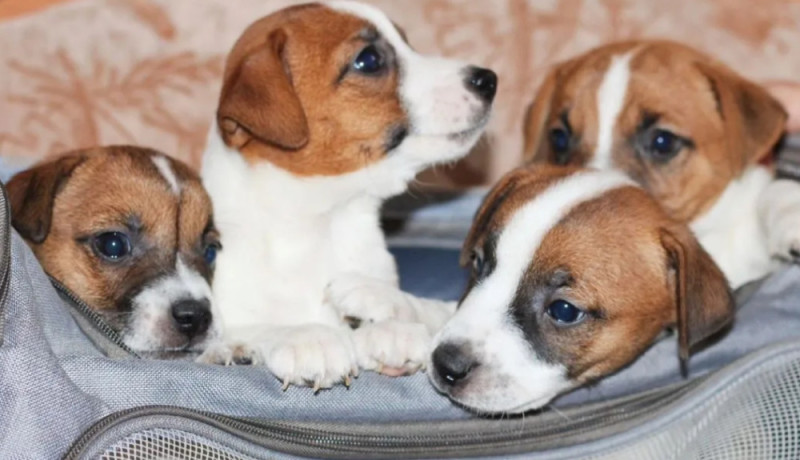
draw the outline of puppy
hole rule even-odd
[[[430,377],[436,388],[470,409],[486,413],[518,413],[542,407],[559,394],[612,373],[636,360],[666,328],[677,326],[680,359],[685,363],[691,347],[712,335],[732,320],[734,308],[731,292],[723,275],[686,226],[670,218],[649,194],[620,172],[535,165],[512,171],[493,188],[481,206],[463,247],[461,263],[472,265],[471,279],[456,314],[435,337]]]
[[[219,240],[212,218],[211,202],[197,175],[186,166],[156,151],[136,147],[117,146],[77,151],[17,174],[7,184],[14,227],[30,246],[46,272],[62,283],[97,312],[131,350],[159,357],[177,351],[199,350],[219,333],[213,312],[210,287]]]
[[[581,165],[622,171],[649,191],[673,218],[688,223],[735,288],[767,274],[781,261],[790,261],[800,256],[800,185],[790,180],[775,180],[770,154],[783,132],[787,115],[779,103],[762,88],[746,80],[722,64],[688,47],[666,41],[634,41],[603,46],[556,66],[544,82],[528,112],[525,128],[525,154],[529,160],[564,165]]]
[[[454,310],[454,304],[416,299],[399,291],[397,270],[379,225],[379,212],[383,199],[402,192],[421,169],[462,158],[479,139],[488,120],[498,80],[492,71],[454,61],[420,55],[411,49],[402,33],[382,12],[370,6],[349,2],[307,4],[284,9],[255,22],[241,35],[228,56],[218,108],[205,152],[202,175],[213,201],[225,249],[220,255],[213,290],[221,311],[226,340],[209,349],[200,361],[211,363],[247,362],[266,365],[283,383],[325,388],[339,382],[349,383],[357,368],[403,372],[416,370],[427,358],[431,330],[438,328]],[[353,334],[345,319],[356,319],[364,325]]]

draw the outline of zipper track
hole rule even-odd
[[[4,318],[5,306],[8,294],[7,292],[10,284],[11,244],[11,211],[5,186],[0,181],[0,200],[2,204],[0,208],[0,213],[2,216],[2,223],[0,223],[0,233],[4,240],[0,242],[3,246],[2,253],[3,257],[0,261],[0,345],[2,345],[4,336],[3,332],[5,322]]]
[[[102,318],[99,314],[90,307],[68,288],[56,279],[48,275],[51,283],[60,294],[68,299],[77,310],[92,323],[95,328],[104,335],[107,339],[133,357],[140,358],[138,354],[126,345],[119,334],[110,327]]]
[[[652,413],[657,409],[670,404],[684,395],[705,379],[701,378],[668,391],[652,393],[619,406],[591,412],[577,418],[533,423],[521,430],[516,425],[509,427],[514,421],[491,421],[493,426],[484,426],[480,433],[468,430],[454,433],[430,433],[430,431],[406,435],[355,434],[346,432],[347,423],[338,430],[311,427],[302,422],[260,421],[230,417],[212,413],[168,406],[145,406],[113,413],[95,423],[72,445],[64,458],[70,460],[79,459],[89,445],[109,429],[139,418],[158,416],[175,416],[204,423],[265,448],[295,455],[331,455],[349,459],[360,454],[376,458],[401,454],[406,457],[441,455],[466,455],[475,450],[521,447],[585,434],[602,427],[625,422]]]

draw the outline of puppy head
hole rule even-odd
[[[334,2],[325,4],[308,4],[287,8],[255,22],[240,37],[228,57],[217,116],[220,133],[227,145],[237,149],[251,162],[267,161],[296,175],[339,175],[361,169],[390,157],[401,157],[415,171],[435,163],[454,160],[466,154],[479,137],[488,119],[497,81],[493,72],[452,61],[419,55],[410,48],[400,30],[382,13],[371,6],[350,2]]]
[[[607,45],[556,66],[546,78],[528,112],[525,124],[525,156],[534,161],[565,165],[586,165],[603,169],[613,168],[622,170],[654,195],[673,217],[688,222],[708,210],[729,182],[769,153],[783,132],[786,116],[784,109],[765,90],[741,77],[722,64],[694,50],[675,43],[659,41],[640,41]]]
[[[430,375],[435,386],[456,401],[479,412],[516,413],[542,407],[560,393],[615,372],[640,356],[666,327],[678,326],[680,359],[686,360],[691,347],[721,329],[733,316],[733,303],[725,278],[686,227],[667,217],[656,202],[621,173],[539,165],[513,171],[490,192],[478,213],[462,252],[462,264],[472,264],[472,278],[456,313],[435,338]]]
[[[12,212],[12,224],[28,242],[45,270],[69,288],[101,315],[132,349],[145,352],[197,348],[219,332],[213,318],[210,287],[216,251],[219,247],[218,236],[213,224],[211,203],[198,178],[188,167],[152,150],[132,147],[109,147],[75,152],[18,174],[7,184]]]

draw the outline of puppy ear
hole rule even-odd
[[[523,126],[524,143],[523,162],[540,162],[545,160],[546,156],[546,150],[542,144],[546,137],[545,126],[549,116],[556,86],[558,67],[556,67],[546,76],[537,93],[533,101],[528,107],[524,117]]]
[[[738,162],[735,166],[743,171],[749,164],[757,163],[771,152],[784,132],[788,116],[783,106],[766,89],[746,80],[728,69],[720,65],[699,62],[696,65],[709,81],[716,100],[719,113],[726,126],[726,131],[734,135],[727,140],[730,151],[736,153]]]
[[[519,168],[504,176],[489,192],[484,198],[481,205],[477,211],[473,220],[473,223],[464,242],[460,256],[459,263],[461,267],[465,267],[471,263],[471,255],[473,250],[477,244],[479,236],[485,233],[494,215],[502,203],[516,187],[519,178],[524,168]]]
[[[226,142],[238,148],[243,146],[252,138],[288,150],[295,150],[303,147],[309,140],[309,130],[305,114],[294,88],[283,58],[287,37],[283,30],[278,29],[270,33],[265,44],[252,53],[243,58],[224,84],[221,94],[217,116],[217,121]]]
[[[39,244],[45,240],[50,231],[54,199],[75,168],[83,162],[84,158],[80,156],[68,156],[57,160],[43,164],[17,174],[6,184],[12,215],[12,225],[20,234],[24,238],[32,243]]]
[[[684,375],[691,348],[716,333],[733,320],[735,308],[734,301],[728,282],[721,271],[687,228],[676,226],[671,229],[664,229],[661,233],[661,242],[668,255],[674,277],[676,312],[679,346],[679,356]]]

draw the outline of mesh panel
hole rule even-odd
[[[800,362],[794,361],[778,368],[774,367],[762,373],[743,377],[656,434],[597,458],[612,459],[626,458],[649,459],[700,459],[707,460],[800,459]]]
[[[178,430],[153,429],[136,433],[121,440],[106,450],[100,458],[104,460],[150,460],[154,459],[165,460],[253,460],[252,457],[243,455],[229,448],[190,433]]]

